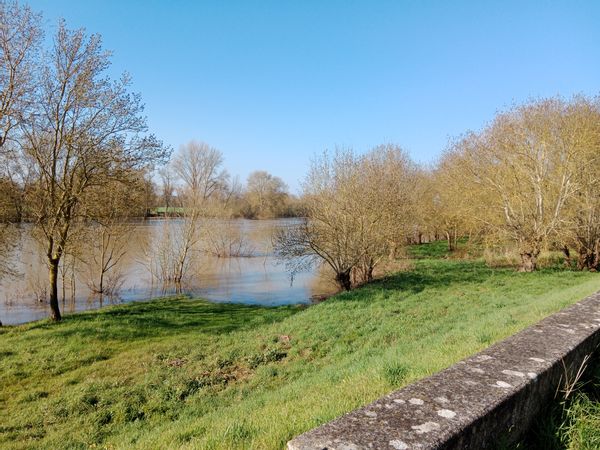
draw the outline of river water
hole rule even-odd
[[[294,223],[294,219],[251,221],[242,219],[208,222],[202,227],[207,229],[191,252],[190,264],[181,286],[167,285],[151,274],[158,272],[157,263],[164,248],[164,236],[181,226],[180,221],[155,219],[131,225],[126,238],[117,243],[114,252],[122,256],[115,268],[107,273],[107,284],[114,291],[106,295],[95,294],[90,286],[98,277],[98,266],[92,262],[89,254],[65,259],[59,290],[61,312],[66,313],[98,308],[106,305],[138,301],[180,293],[217,302],[230,302],[271,306],[312,302],[313,298],[332,293],[336,289],[325,275],[316,270],[294,275],[293,282],[283,266],[274,258],[271,243],[274,230]],[[47,317],[49,313],[48,301],[47,270],[40,245],[33,237],[31,226],[21,226],[18,235],[18,245],[7,265],[16,271],[16,276],[4,276],[0,281],[0,321],[5,325],[23,323]],[[234,253],[233,257],[216,257],[226,247],[225,253]]]

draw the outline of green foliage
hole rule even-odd
[[[516,273],[511,269],[490,269],[481,261],[426,259],[424,254],[413,271],[398,273],[308,308],[300,306],[269,308],[214,303],[178,298],[119,306],[67,316],[61,324],[42,321],[21,326],[0,328],[0,447],[17,449],[103,448],[148,448],[281,449],[290,438],[419,378],[434,373],[600,288],[598,274],[547,269],[531,274]],[[444,242],[418,246],[432,252]]]

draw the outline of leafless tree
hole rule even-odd
[[[240,224],[234,220],[224,219],[213,219],[210,221],[206,221],[203,246],[206,252],[213,256],[220,258],[243,257],[250,257],[254,255],[255,249],[248,240],[244,230],[241,229]]]
[[[84,228],[83,239],[80,239],[78,257],[87,272],[85,282],[93,293],[99,295],[101,300],[104,296],[114,297],[122,280],[122,262],[130,248],[128,244],[136,230],[136,224],[131,222],[135,212],[144,203],[145,191],[143,178],[134,172],[130,174],[126,182],[122,179],[108,180],[101,186],[90,192],[84,203],[95,210],[88,216],[92,218]]]
[[[314,160],[304,184],[303,200],[307,214],[306,220],[299,224],[292,225],[279,231],[275,237],[275,251],[277,256],[285,261],[292,273],[315,263],[321,262],[329,266],[335,274],[335,280],[341,289],[350,290],[354,284],[371,281],[375,267],[385,255],[389,255],[391,247],[397,247],[404,240],[409,219],[410,204],[408,193],[414,170],[406,154],[394,146],[381,146],[363,157],[357,156],[352,150],[337,150],[333,156],[326,154]]]
[[[161,199],[163,204],[165,208],[165,214],[168,214],[169,209],[172,205],[172,201],[175,190],[174,179],[174,175],[172,169],[167,166],[159,169],[159,174],[161,181],[160,190],[161,188]]]
[[[35,13],[27,6],[22,6],[13,1],[7,2],[3,0],[0,4],[0,148],[4,146],[12,131],[24,121],[31,109],[35,88],[35,69],[42,32],[40,26],[41,19],[40,15]]]
[[[145,252],[149,255],[151,271],[158,280],[164,284],[173,284],[178,288],[194,263],[194,257],[200,249],[201,231],[206,218],[212,215],[213,203],[227,190],[228,174],[222,167],[223,159],[221,152],[204,143],[191,140],[188,144],[181,146],[171,163],[171,169],[175,175],[178,183],[177,188],[177,197],[183,211],[177,218],[170,218],[164,223],[156,252]]]
[[[87,194],[108,180],[119,179],[134,169],[140,169],[165,158],[169,152],[152,136],[146,134],[147,128],[140,96],[128,93],[129,79],[126,75],[114,82],[103,75],[109,64],[110,53],[102,50],[100,37],[96,35],[87,36],[83,30],[70,31],[62,21],[55,36],[53,49],[44,60],[39,91],[36,98],[34,115],[22,128],[24,139],[22,147],[26,159],[32,163],[35,180],[27,196],[31,217],[35,224],[38,236],[43,241],[49,272],[49,282],[51,317],[55,320],[61,319],[57,291],[57,278],[59,265],[67,247],[73,225],[87,218],[92,209],[83,207]]]
[[[254,171],[248,177],[245,195],[249,206],[248,215],[253,218],[270,218],[279,216],[284,209],[286,200],[288,195],[287,192],[288,188],[281,178],[272,175],[265,171]]]
[[[223,157],[221,152],[205,143],[195,141],[191,141],[187,144],[182,146],[175,155],[172,162],[172,168],[175,173],[183,183],[185,190],[184,194],[192,197],[195,203],[201,202],[203,203],[220,190],[225,188],[229,176],[226,170],[222,169]]]
[[[479,220],[489,238],[512,241],[517,245],[521,260],[520,271],[534,271],[537,266],[537,259],[542,249],[551,241],[558,240],[571,221],[567,207],[581,188],[579,175],[589,162],[583,156],[590,144],[589,133],[583,132],[584,122],[578,119],[579,102],[576,98],[571,102],[556,98],[533,101],[513,108],[498,115],[492,123],[479,133],[470,133],[454,144],[449,154],[453,161],[456,173],[462,178],[461,186],[463,191],[471,194],[469,213]]]

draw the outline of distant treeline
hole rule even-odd
[[[148,213],[159,216],[170,215],[182,215],[185,204],[190,202],[190,196],[199,197],[202,203],[201,215],[234,218],[262,219],[301,216],[303,211],[300,199],[289,193],[288,188],[282,179],[265,171],[258,170],[251,173],[244,184],[236,177],[231,177],[223,167],[224,160],[221,152],[205,143],[192,141],[180,147],[168,165],[159,170],[159,181],[155,187],[154,205]]]

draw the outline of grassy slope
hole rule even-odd
[[[91,445],[114,448],[282,448],[288,439],[407,383],[437,371],[501,339],[600,288],[600,277],[595,274],[547,270],[532,274],[520,274],[510,270],[488,269],[480,262],[427,259],[427,247],[422,247],[413,271],[396,274],[355,291],[342,294],[313,307],[257,308],[173,299],[121,306],[70,316],[58,325],[43,322],[0,329],[0,446],[10,448],[84,448]],[[429,254],[439,253],[439,244],[432,245]]]

